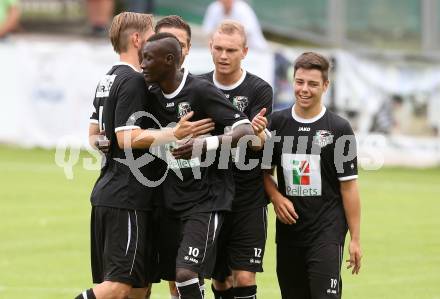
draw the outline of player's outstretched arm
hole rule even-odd
[[[93,148],[98,150],[106,154],[109,150],[110,144],[109,140],[105,137],[105,133],[104,131],[100,131],[99,126],[98,124],[92,123],[89,126],[89,143]]]
[[[240,124],[235,127],[229,132],[222,135],[211,136],[204,138],[193,138],[189,140],[184,144],[172,150],[173,156],[177,159],[190,159],[199,156],[209,150],[214,150],[220,147],[222,143],[226,140],[230,143],[232,148],[236,147],[239,141],[243,136],[248,135],[255,136],[254,131],[250,123],[246,119],[247,123]]]
[[[348,264],[347,269],[352,268],[352,274],[358,274],[360,270],[361,264],[362,254],[360,242],[360,231],[361,209],[360,198],[358,188],[357,180],[355,178],[354,180],[344,181],[340,182],[340,189],[342,196],[343,204],[351,238],[349,245],[349,253],[350,257],[347,261]]]
[[[282,223],[287,224],[295,224],[298,218],[299,218],[294,208],[293,203],[279,192],[278,187],[271,174],[273,173],[273,169],[264,171],[264,186],[265,190],[269,197],[274,207],[274,210],[278,218]]]
[[[98,137],[100,134],[99,124],[91,123],[89,125],[89,130],[88,135],[89,139],[89,143],[93,148],[97,149],[96,145]]]
[[[193,112],[191,112],[182,117],[176,127],[172,128],[163,128],[159,130],[143,129],[133,129],[116,132],[118,144],[120,148],[124,148],[143,149],[148,148],[154,144],[156,146],[179,140],[184,138],[206,134],[214,129],[214,124],[211,119],[208,118],[193,122],[188,120],[193,116]]]

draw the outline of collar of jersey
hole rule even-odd
[[[307,119],[301,117],[296,114],[294,109],[295,105],[293,105],[292,108],[292,116],[295,121],[302,123],[313,123],[322,118],[324,115],[326,111],[326,107],[324,106],[322,106],[321,112],[313,118]]]
[[[184,69],[184,72],[182,80],[180,84],[177,89],[173,92],[169,94],[166,94],[162,91],[163,96],[167,99],[171,99],[177,96],[183,88],[185,84],[188,74],[188,70],[186,69]]]
[[[241,85],[245,78],[247,73],[246,70],[242,69],[243,71],[242,75],[238,81],[231,85],[223,85],[216,80],[215,77],[215,75],[216,73],[214,69],[213,75],[213,79],[214,85],[218,88],[222,90],[232,90],[236,88]]]
[[[142,71],[138,70],[132,65],[128,63],[120,61],[120,62],[115,63],[114,66],[123,65],[129,66],[130,67],[135,71],[139,73]]]

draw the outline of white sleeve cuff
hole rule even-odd
[[[96,119],[90,119],[90,123],[93,124],[99,124],[99,121]]]
[[[140,129],[140,127],[138,126],[134,126],[134,125],[132,126],[124,126],[115,128],[115,133],[120,131],[131,130],[136,129]]]
[[[232,125],[231,130],[235,130],[233,129],[240,125],[245,124],[251,124],[251,122],[247,119],[243,119],[241,120],[240,120],[236,122]]]
[[[210,136],[205,139],[206,141],[206,147],[207,151],[214,150],[216,150],[219,146],[219,138],[216,136]]]
[[[346,181],[353,180],[358,178],[358,175],[351,175],[353,176],[340,177],[338,178],[340,182],[341,181]]]
[[[270,131],[266,128],[264,131],[265,135],[266,133],[267,138],[272,138],[272,135]]]

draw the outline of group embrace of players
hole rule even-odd
[[[111,42],[120,59],[100,81],[96,90],[89,130],[90,143],[105,153],[104,164],[91,196],[91,259],[94,288],[84,291],[76,299],[150,298],[152,283],[169,280],[171,298],[204,299],[204,278],[212,278],[212,290],[216,298],[257,298],[256,273],[261,272],[267,234],[267,204],[272,200],[277,216],[277,274],[283,298],[341,298],[340,273],[344,240],[348,227],[351,235],[349,263],[355,273],[359,272],[361,255],[359,238],[360,206],[356,182],[357,174],[356,154],[351,155],[350,142],[342,144],[344,161],[336,161],[335,149],[339,137],[354,135],[348,122],[325,109],[320,99],[328,84],[328,60],[316,53],[304,53],[295,63],[295,90],[296,104],[291,108],[272,114],[273,90],[267,82],[243,69],[240,64],[248,52],[245,29],[238,21],[224,20],[210,38],[210,48],[215,70],[197,77],[181,67],[191,47],[191,28],[178,16],[164,17],[153,27],[152,15],[124,12],[114,17],[109,34]],[[272,166],[277,169],[278,187],[261,165],[263,152],[271,150]],[[148,153],[153,148],[159,148],[154,157]],[[256,167],[240,167],[258,161]],[[148,161],[134,167],[141,160]]]

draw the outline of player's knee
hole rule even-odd
[[[247,286],[251,286],[256,284],[255,276],[256,276],[254,272],[242,271],[233,271],[233,279],[234,287],[240,287]]]
[[[229,289],[232,288],[233,284],[233,281],[232,276],[228,276],[224,281],[214,280],[213,278],[212,283],[213,285],[216,290],[220,291],[224,291]]]
[[[168,284],[169,282],[169,287],[170,295],[178,297],[179,295],[176,285],[174,281],[169,281]]]
[[[148,299],[150,298],[150,294],[148,294],[149,288],[136,288],[131,290],[127,298],[130,299]]]
[[[108,282],[108,287],[111,294],[111,299],[126,299],[128,298],[132,288],[131,286],[123,283],[113,282]]]
[[[198,278],[198,274],[190,270],[182,268],[177,268],[176,271],[176,281],[179,282],[183,282],[188,281],[195,278]]]
[[[145,299],[149,299],[151,296],[152,289],[152,285],[151,282],[147,288],[145,288],[145,293],[144,297]]]

